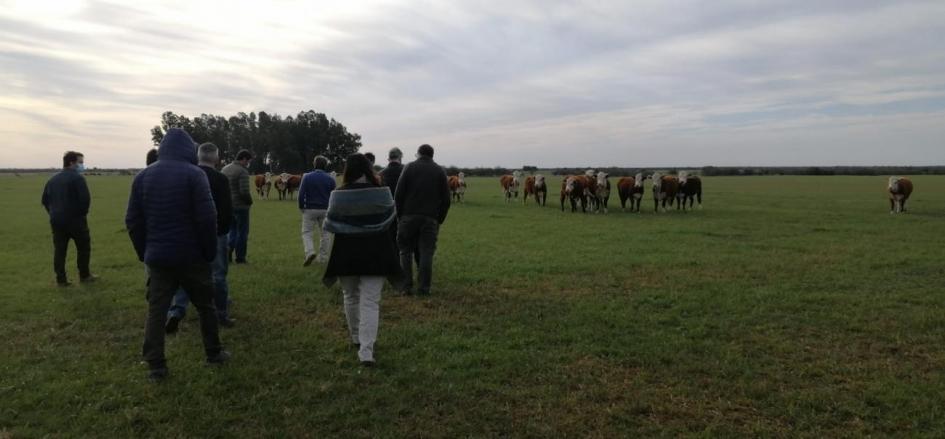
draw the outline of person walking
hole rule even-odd
[[[314,261],[322,263],[327,262],[331,243],[331,234],[324,229],[324,225],[330,194],[336,187],[336,180],[326,172],[328,161],[326,157],[319,155],[313,159],[314,171],[304,175],[300,184],[298,199],[299,208],[302,214],[301,234],[305,257],[303,266],[308,266]],[[316,226],[319,231],[320,240],[318,254],[315,250],[313,235]]]
[[[390,149],[388,156],[388,166],[379,172],[380,179],[382,184],[388,187],[392,195],[396,193],[396,188],[401,174],[404,167],[401,162],[403,154],[399,148],[395,147]],[[396,219],[391,229],[393,230],[392,237],[396,247],[397,237],[397,231],[399,227],[399,223]]]
[[[49,216],[52,232],[54,249],[53,266],[58,287],[66,287],[71,285],[66,274],[65,265],[69,241],[74,241],[77,253],[77,264],[80,282],[86,283],[98,279],[90,271],[91,240],[86,216],[90,210],[91,197],[85,178],[81,175],[85,169],[83,153],[68,150],[63,157],[63,169],[48,180],[42,193],[41,202]]]
[[[196,166],[197,160],[195,144],[187,132],[178,128],[170,128],[159,145],[159,160],[134,177],[127,209],[125,223],[138,258],[149,267],[148,308],[143,347],[143,356],[149,367],[148,378],[155,381],[163,380],[168,373],[165,351],[165,320],[175,291],[181,286],[187,291],[198,313],[207,364],[222,364],[231,357],[220,341],[216,310],[213,304],[214,291],[210,263],[216,258],[217,244],[217,215],[206,173]]]
[[[235,252],[235,263],[240,264],[246,263],[250,215],[250,208],[253,203],[248,167],[253,157],[251,152],[245,149],[239,151],[234,161],[220,170],[228,179],[232,202],[233,214],[233,219],[229,235],[229,244],[228,261],[232,261]]]
[[[199,167],[206,175],[209,183],[216,212],[216,255],[211,265],[212,276],[214,288],[214,301],[219,325],[227,328],[235,326],[235,321],[229,317],[228,309],[229,301],[229,291],[227,279],[228,267],[228,235],[233,216],[231,199],[228,180],[221,172],[217,171],[215,167],[219,160],[218,147],[212,143],[204,143],[199,146],[197,154]],[[181,289],[175,295],[165,325],[165,333],[170,334],[176,333],[180,322],[185,316],[190,297],[185,290]]]
[[[412,294],[414,253],[419,253],[418,272],[418,295],[430,295],[433,259],[440,225],[445,221],[450,205],[450,194],[445,170],[433,161],[434,148],[427,144],[419,146],[416,160],[405,166],[396,186],[395,199],[399,224],[397,235],[397,242],[405,278],[403,292],[406,296]]]
[[[374,346],[377,337],[381,292],[385,278],[397,289],[402,284],[402,273],[394,244],[390,236],[391,226],[396,216],[394,201],[387,187],[379,185],[369,160],[362,154],[353,154],[347,158],[341,187],[330,194],[325,228],[334,234],[334,240],[323,280],[326,287],[340,281],[344,297],[344,308],[351,341],[358,349],[358,359],[364,367],[375,365]]]

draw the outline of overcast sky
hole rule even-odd
[[[440,164],[465,166],[850,165],[945,165],[945,1],[746,1],[513,1],[165,1],[0,1],[0,167],[59,167],[63,150],[84,151],[89,167],[139,167],[150,144],[149,130],[166,110],[190,116],[208,113],[223,115],[262,110],[286,115],[309,109],[325,113],[363,136],[364,150],[381,154],[394,145],[411,152],[421,143],[433,144]]]

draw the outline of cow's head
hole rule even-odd
[[[643,187],[645,178],[642,172],[639,172],[635,175],[634,180],[634,187]]]
[[[589,169],[587,170],[586,170],[584,175],[589,178],[595,178],[596,171]]]
[[[891,176],[888,181],[888,190],[891,192],[896,193],[894,192],[899,192],[899,183],[901,179],[901,177],[895,176]]]
[[[545,183],[545,179],[543,175],[539,174],[535,176],[535,183],[536,187],[543,187]]]
[[[463,172],[459,172],[458,174],[458,178],[460,181],[460,182],[464,181],[465,174]]]
[[[687,181],[688,177],[688,172],[686,171],[680,171],[678,175],[678,180],[680,184],[681,185],[685,185]]]
[[[662,179],[662,175],[658,172],[654,172],[651,176],[652,180],[653,188],[655,192],[661,192]]]
[[[608,174],[602,171],[597,173],[597,182],[598,186],[604,187],[607,183],[607,179],[609,176]]]
[[[572,194],[575,189],[575,184],[576,178],[572,176],[568,176],[566,181],[565,188],[565,193],[568,194]]]

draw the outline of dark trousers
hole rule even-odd
[[[248,207],[245,209],[233,209],[233,220],[229,234],[229,247],[235,254],[235,261],[241,263],[246,261],[250,216]]]
[[[88,277],[90,273],[89,267],[91,248],[89,231],[86,218],[83,217],[68,224],[62,225],[52,224],[52,228],[54,249],[54,269],[56,276],[58,282],[63,283],[67,281],[67,277],[65,269],[65,264],[68,246],[70,240],[75,241],[77,253],[77,264],[80,278]]]
[[[429,294],[431,286],[433,259],[436,247],[439,225],[436,219],[420,215],[407,215],[400,218],[397,236],[398,247],[400,252],[401,263],[405,279],[405,290],[411,290],[413,285],[413,269],[414,255],[419,254],[418,269],[418,294]]]
[[[203,262],[182,267],[164,267],[149,265],[150,278],[148,288],[148,311],[143,349],[144,358],[152,369],[162,368],[166,367],[165,351],[165,323],[171,302],[178,288],[183,287],[187,292],[199,315],[201,332],[205,351],[208,358],[217,355],[222,349],[218,331],[218,321],[215,308],[213,304],[214,290],[210,264]]]

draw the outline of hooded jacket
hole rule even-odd
[[[169,267],[186,266],[200,261],[211,262],[215,258],[217,238],[217,215],[206,173],[197,166],[196,146],[191,137],[183,129],[171,128],[166,134],[159,147],[159,160],[138,174],[133,182],[125,220],[130,237],[139,259],[150,265]]]

